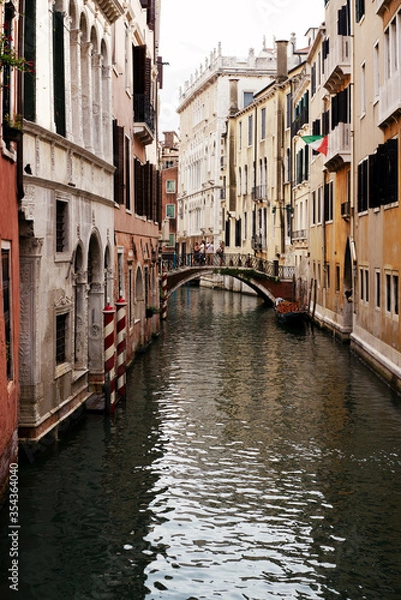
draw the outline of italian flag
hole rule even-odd
[[[325,155],[327,155],[328,149],[328,136],[313,135],[311,136],[301,136],[304,142],[312,147],[312,149]]]

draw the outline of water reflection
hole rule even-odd
[[[307,329],[292,333],[277,326],[273,313],[253,298],[209,290],[185,289],[170,299],[169,316],[162,338],[137,361],[129,377],[127,404],[120,408],[113,423],[94,416],[44,460],[22,469],[20,510],[23,517],[21,584],[23,600],[84,599],[154,600],[247,599],[400,599],[400,575],[401,418],[399,405],[388,389],[345,348],[320,332]]]

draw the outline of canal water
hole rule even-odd
[[[27,600],[250,600],[295,599],[400,600],[401,589],[401,406],[397,397],[344,346],[319,330],[308,327],[291,333],[275,322],[273,311],[253,297],[206,289],[184,288],[170,298],[168,320],[159,339],[135,363],[128,377],[128,398],[111,419],[89,414],[77,429],[33,464],[19,464],[19,487],[18,594],[8,591],[6,567],[9,546],[7,506],[1,513],[1,568],[0,597]]]

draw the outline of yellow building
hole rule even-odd
[[[354,19],[354,146],[353,169],[355,202],[354,207],[354,233],[356,248],[357,266],[354,291],[354,324],[351,338],[352,346],[389,381],[401,390],[401,336],[399,312],[399,276],[401,265],[400,238],[401,218],[399,202],[399,150],[401,95],[401,58],[400,35],[401,1],[377,0],[373,2],[357,3]]]
[[[292,124],[291,95],[293,84],[302,69],[302,62],[306,57],[306,51],[294,52],[294,41],[276,41],[276,53],[277,69],[273,81],[255,95],[252,103],[242,109],[238,109],[235,104],[236,90],[236,79],[231,80],[232,113],[228,120],[227,133],[224,150],[225,158],[225,170],[223,174],[226,185],[224,212],[225,216],[225,238],[227,251],[244,254],[285,265],[293,265],[291,237],[292,225],[292,189],[291,128]]]

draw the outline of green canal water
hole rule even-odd
[[[90,414],[70,434],[32,464],[20,462],[18,486],[18,593],[9,589],[10,547],[8,506],[0,513],[0,598],[28,600],[259,600],[282,599],[401,600],[401,405],[399,399],[345,347],[317,329],[287,330],[275,322],[273,311],[253,297],[206,289],[184,288],[169,299],[168,318],[160,338],[135,363],[127,378],[128,400],[119,406],[113,419]]]

